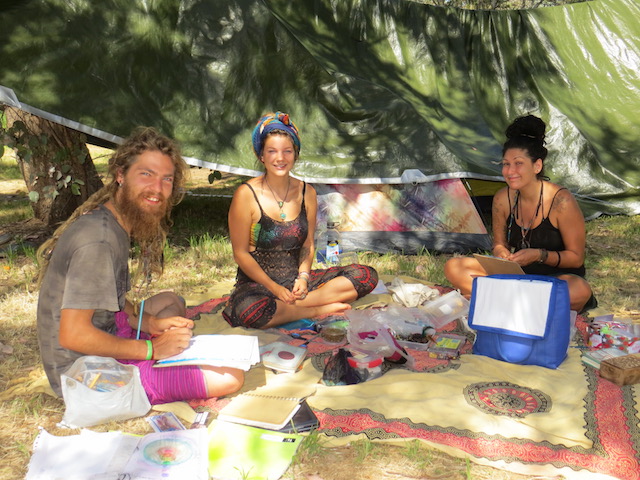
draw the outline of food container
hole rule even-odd
[[[343,343],[346,339],[347,328],[349,323],[344,317],[339,317],[327,320],[317,324],[321,338],[328,343]]]
[[[382,356],[373,355],[369,355],[356,351],[351,351],[352,355],[347,358],[349,365],[356,369],[360,375],[363,381],[371,380],[382,375],[382,364],[384,360]]]
[[[436,329],[440,329],[447,324],[455,320],[468,314],[469,310],[469,301],[455,290],[441,296],[436,299],[424,304],[420,309],[428,315],[430,322]]]

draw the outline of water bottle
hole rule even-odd
[[[327,227],[326,236],[327,234],[326,253],[325,255],[326,259],[326,263],[330,265],[338,265],[340,261],[340,255],[342,252],[342,246],[340,242],[340,234],[337,228],[339,224],[338,222],[328,222]]]
[[[316,257],[316,262],[327,265],[338,265],[340,261],[340,255],[342,252],[342,247],[340,241],[340,234],[337,228],[339,222],[328,221],[325,226],[319,227],[316,231],[316,239],[315,243]]]
[[[315,254],[317,263],[323,264],[326,263],[327,230],[325,225],[319,225],[315,233]]]

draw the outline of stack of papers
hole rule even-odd
[[[219,367],[228,367],[241,369],[247,371],[254,365],[260,362],[259,340],[257,336],[235,335],[198,335],[191,338],[189,347],[179,354],[156,362],[155,367],[163,367],[187,365],[209,365]]]
[[[170,431],[168,432],[152,433],[142,437],[118,432],[99,433],[83,429],[79,435],[61,436],[54,436],[42,429],[35,440],[26,480],[116,480],[124,478],[136,479],[191,480],[208,480],[208,432],[204,429]]]

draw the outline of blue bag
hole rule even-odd
[[[474,278],[469,315],[469,326],[477,332],[476,340],[473,347],[473,353],[512,363],[526,365],[537,365],[554,369],[558,367],[567,356],[571,329],[571,316],[568,285],[566,281],[553,277],[534,275],[501,274]]]

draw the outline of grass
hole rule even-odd
[[[7,147],[3,147],[3,153],[0,157],[0,181],[14,181],[22,178],[20,169],[17,162],[16,163],[15,155],[12,150]]]
[[[331,447],[325,444],[323,435],[312,433],[306,439],[284,478],[317,480],[374,478],[379,479],[426,478],[469,479],[518,479],[526,477],[475,464],[467,459],[453,458],[418,441],[411,441],[396,445],[359,440],[343,447]],[[154,286],[154,290],[169,288],[184,292],[232,279],[236,269],[227,235],[226,218],[230,195],[242,178],[227,176],[210,186],[206,179],[209,171],[193,169],[189,190],[203,196],[189,196],[175,210],[175,223],[166,252],[166,268],[164,277]],[[36,336],[35,313],[37,303],[35,249],[27,247],[0,257],[0,343],[12,347],[13,353],[0,356],[0,389],[5,390],[25,378],[37,378],[42,374]],[[640,217],[602,217],[587,223],[587,267],[590,280],[604,310],[626,317],[638,318],[640,258]],[[38,425],[57,435],[73,433],[56,427],[64,411],[63,402],[42,393],[29,396],[20,396],[0,402],[0,478],[11,480],[24,477]],[[443,265],[450,256],[424,251],[417,255],[360,253],[360,261],[374,266],[380,273],[409,275],[444,284]],[[27,198],[18,168],[14,170],[5,156],[0,162],[0,194]],[[11,200],[0,205],[0,220],[2,225],[31,218],[21,202]],[[97,432],[118,429],[134,433],[147,433],[150,427],[142,418],[96,427]],[[97,165],[99,171],[105,172],[107,153],[102,153]]]
[[[0,156],[0,180],[3,184],[3,190],[0,194],[0,225],[8,224],[29,219],[33,214],[27,195],[24,181],[14,155],[7,149],[4,155]]]

